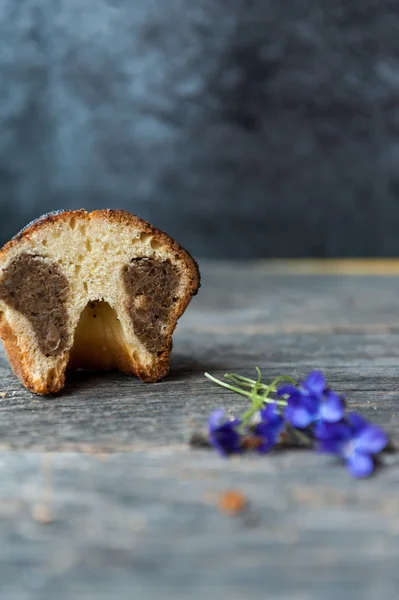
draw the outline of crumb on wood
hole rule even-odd
[[[45,505],[37,505],[33,507],[32,511],[32,515],[35,520],[43,524],[49,524],[49,523],[53,522],[53,516],[52,511],[50,507]]]
[[[6,395],[6,392],[0,392],[0,397],[2,398],[6,397],[7,393]]]
[[[223,512],[233,515],[238,514],[242,512],[246,509],[248,505],[248,501],[246,496],[241,492],[237,490],[230,490],[220,493],[218,501],[219,509]]]

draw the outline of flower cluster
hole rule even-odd
[[[299,445],[312,447],[319,451],[337,456],[346,462],[349,472],[355,477],[366,477],[373,472],[375,465],[375,457],[388,445],[388,436],[384,430],[368,421],[355,412],[347,412],[344,399],[328,387],[324,375],[320,372],[314,371],[308,375],[304,381],[298,383],[290,377],[282,376],[269,385],[262,383],[260,370],[257,369],[258,379],[254,380],[235,374],[229,374],[225,376],[229,383],[218,380],[206,373],[207,377],[217,383],[248,398],[252,407],[244,413],[241,418],[229,418],[221,408],[211,414],[208,424],[209,442],[223,456],[240,453],[250,449],[262,454],[266,453],[286,439],[295,440]],[[285,380],[284,386],[279,384]]]

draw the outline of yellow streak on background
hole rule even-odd
[[[387,259],[282,259],[262,260],[258,262],[269,272],[285,275],[360,275],[383,276],[399,276],[399,258]]]

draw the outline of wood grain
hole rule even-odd
[[[353,481],[335,459],[301,451],[224,460],[209,451],[189,448],[187,441],[191,433],[205,424],[209,411],[218,406],[241,411],[244,401],[204,379],[205,369],[218,376],[231,369],[247,375],[259,364],[267,380],[283,372],[299,377],[315,367],[323,369],[334,388],[347,394],[348,404],[389,429],[394,441],[399,444],[399,279],[391,276],[301,275],[274,273],[262,263],[204,264],[202,290],[182,319],[176,332],[171,372],[166,381],[148,385],[118,374],[75,373],[60,396],[43,399],[26,391],[10,371],[5,355],[0,355],[0,453],[1,475],[0,516],[0,597],[12,600],[171,598],[192,598],[305,600],[368,600],[397,598],[399,586],[399,462],[395,454],[386,456],[383,468],[370,481]],[[233,516],[220,511],[220,493],[237,489],[248,500],[248,508]]]

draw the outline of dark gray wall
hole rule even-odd
[[[30,219],[50,209],[77,207],[120,207],[129,209],[170,232],[198,256],[399,255],[399,1],[393,0],[0,0],[0,237],[3,242]]]

